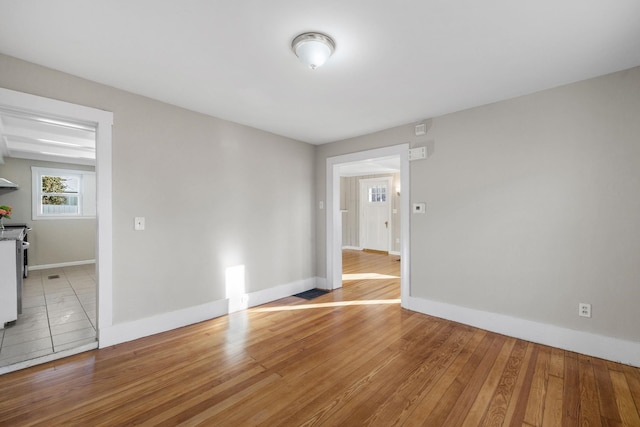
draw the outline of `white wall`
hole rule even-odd
[[[0,55],[0,87],[80,104],[113,112],[113,322],[116,326],[169,313],[188,314],[188,310],[226,299],[225,276],[227,267],[245,265],[245,293],[257,293],[287,284],[314,278],[314,180],[313,147],[307,144],[200,114],[78,78],[9,57]],[[134,216],[146,216],[146,231],[133,231]]]
[[[640,312],[636,307],[640,297],[640,191],[640,67],[629,70],[432,119],[426,137],[413,137],[413,124],[318,147],[316,162],[316,190],[321,200],[324,196],[326,157],[404,142],[430,147],[428,159],[411,163],[411,200],[427,202],[427,214],[411,216],[411,294],[414,298],[533,322],[537,325],[548,325],[555,331],[579,331],[640,343]],[[324,211],[316,223],[318,239],[318,272],[324,271]],[[593,316],[590,320],[576,316],[579,301],[593,304]]]

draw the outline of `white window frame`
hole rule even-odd
[[[95,190],[96,179],[95,172],[83,170],[51,168],[38,167],[32,166],[32,220],[73,219],[96,219],[96,188]],[[42,176],[73,176],[78,178],[79,185],[78,192],[78,213],[74,214],[47,214],[43,213],[42,204]]]

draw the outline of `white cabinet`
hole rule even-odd
[[[5,323],[17,320],[17,283],[16,240],[0,240],[0,328],[4,328]]]

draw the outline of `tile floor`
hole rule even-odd
[[[96,287],[95,264],[42,270],[30,271],[28,278],[24,279],[23,292],[23,312],[12,326],[0,330],[0,367],[32,359],[87,344],[96,341]]]

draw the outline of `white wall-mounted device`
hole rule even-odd
[[[422,214],[426,212],[426,203],[413,203],[412,208],[412,212],[415,214]]]

